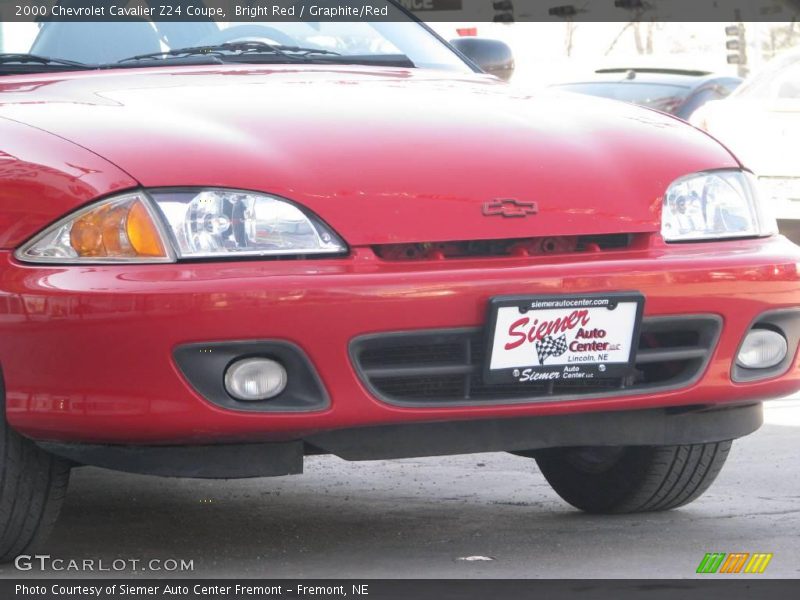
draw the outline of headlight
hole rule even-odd
[[[168,224],[175,242],[178,255],[183,258],[238,256],[268,256],[342,253],[347,250],[346,245],[336,234],[316,217],[305,212],[290,202],[260,193],[220,189],[215,190],[167,191],[152,192],[152,196]]]
[[[720,170],[699,173],[683,177],[672,183],[664,196],[662,216],[662,237],[669,242],[773,235],[778,232],[775,220],[758,201],[755,181],[751,174],[738,170]]]
[[[249,256],[315,255],[347,252],[347,246],[334,232],[317,218],[288,201],[260,193],[219,189],[201,189],[131,193],[107,199],[84,209],[51,226],[19,249],[15,255],[22,261],[58,263],[155,262],[173,261],[177,258],[215,258]]]

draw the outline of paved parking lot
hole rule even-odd
[[[800,484],[798,454],[800,435],[800,398],[770,404],[766,424],[759,432],[735,444],[723,474],[707,494],[689,507],[668,513],[612,517],[587,516],[562,503],[549,488],[531,460],[501,453],[443,458],[348,463],[332,457],[311,457],[304,476],[242,481],[191,481],[129,475],[88,468],[76,470],[60,524],[46,551],[61,558],[193,559],[195,571],[181,575],[208,577],[516,577],[690,577],[706,552],[771,552],[775,555],[764,576],[800,578]],[[8,565],[0,570],[2,576],[21,575]],[[493,560],[459,560],[467,557],[481,557]]]

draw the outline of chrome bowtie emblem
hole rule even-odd
[[[523,217],[530,215],[534,215],[538,213],[538,204],[534,201],[523,201],[515,199],[494,199],[484,203],[482,207],[482,212],[484,216]]]

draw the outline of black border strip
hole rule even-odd
[[[650,600],[686,600],[720,598],[730,600],[797,597],[800,592],[800,579],[765,579],[761,576],[717,577],[712,575],[693,580],[641,579],[584,579],[580,580],[482,579],[445,580],[395,579],[309,579],[301,577],[294,579],[174,579],[166,580],[137,578],[125,579],[50,579],[46,580],[8,579],[0,581],[0,596],[7,599],[32,598],[39,600],[63,600],[88,597],[109,600],[118,598],[158,600],[168,598],[227,600],[231,599],[242,600],[274,598],[307,598],[317,600],[328,600],[345,596],[330,594],[310,594],[303,591],[309,587],[336,588],[343,586],[349,598],[367,598],[371,600],[450,600],[485,600],[490,598],[522,600],[559,600],[577,598],[588,600],[611,598],[622,600],[646,598]],[[82,586],[101,587],[100,596],[56,595],[51,590],[63,588],[78,588]],[[235,592],[237,586],[281,587],[280,594],[269,595]],[[140,586],[154,590],[151,594],[121,594],[121,585]],[[229,588],[230,593],[202,594],[193,592],[195,586]],[[189,587],[189,594],[180,596],[163,594],[166,585]],[[16,585],[44,588],[45,594],[15,594]],[[361,595],[354,593],[355,586],[362,591]],[[117,593],[107,593],[114,588]]]
[[[326,3],[319,0],[145,0],[146,6],[152,10],[142,13],[111,14],[111,5],[126,5],[122,0],[0,0],[0,20],[8,22],[57,21],[135,21],[143,19],[158,21],[276,22],[305,21],[341,22],[346,21],[404,21],[410,17],[429,22],[507,23],[512,22],[741,22],[794,22],[800,17],[800,0],[728,0],[713,2],[697,2],[682,0],[390,0],[341,0]],[[321,14],[313,8],[335,6],[335,11]],[[268,10],[241,10],[263,8]]]

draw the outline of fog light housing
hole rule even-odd
[[[746,336],[737,355],[736,362],[738,366],[748,369],[765,369],[777,366],[785,359],[788,351],[787,339],[780,333],[770,329],[753,329]]]
[[[283,365],[277,361],[265,358],[249,358],[236,361],[229,366],[225,374],[224,380],[226,391],[235,399],[245,401],[258,401],[270,399],[278,395],[285,389],[288,382],[288,374]]]

